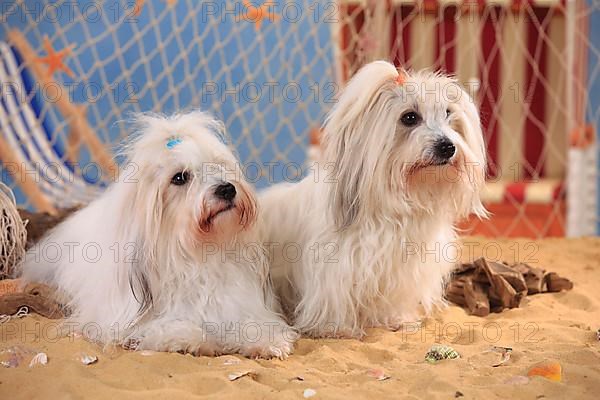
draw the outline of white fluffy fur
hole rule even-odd
[[[485,149],[477,110],[468,94],[459,87],[453,79],[429,72],[403,73],[405,83],[396,83],[399,73],[390,63],[378,61],[366,65],[351,80],[325,123],[322,147],[323,153],[318,172],[312,173],[299,183],[278,185],[267,190],[259,199],[262,208],[270,211],[261,215],[263,239],[274,257],[271,269],[274,285],[293,324],[299,331],[314,336],[342,336],[361,337],[366,327],[381,326],[396,330],[404,322],[413,321],[443,302],[443,283],[456,261],[455,222],[471,212],[483,217],[486,212],[480,201],[479,192],[485,177]],[[434,165],[434,143],[445,136],[456,146],[456,153],[446,165]],[[423,119],[417,126],[409,128],[400,122],[401,115],[411,110],[418,112]],[[301,249],[300,258],[290,248]]]
[[[142,349],[188,352],[207,355],[238,352],[246,356],[285,357],[291,352],[296,333],[285,323],[277,312],[270,287],[265,252],[255,241],[256,198],[251,187],[244,181],[235,158],[220,136],[222,124],[203,112],[194,112],[170,117],[143,115],[137,121],[140,135],[130,143],[126,150],[127,161],[118,180],[99,198],[55,228],[28,253],[22,269],[24,281],[41,281],[57,287],[65,294],[73,313],[70,319],[76,329],[101,342],[116,342]],[[233,183],[238,193],[230,204],[215,196],[215,187],[225,182]],[[186,171],[191,180],[178,187],[170,182],[175,173]],[[168,149],[167,144],[171,137],[179,137],[181,142]],[[96,259],[97,248],[102,254]],[[232,208],[217,215],[228,206]]]

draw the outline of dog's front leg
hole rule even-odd
[[[271,318],[264,319],[256,318],[244,323],[240,323],[239,338],[239,353],[247,357],[254,358],[275,358],[286,359],[293,351],[294,342],[300,337],[296,331],[287,324],[284,320],[273,314]]]

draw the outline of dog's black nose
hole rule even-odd
[[[236,195],[236,189],[234,185],[230,183],[225,183],[216,187],[215,191],[215,195],[219,198],[223,200],[230,201],[234,199]]]
[[[456,149],[454,145],[451,140],[447,138],[444,138],[437,141],[435,145],[435,156],[441,159],[446,160],[450,159],[455,153]]]

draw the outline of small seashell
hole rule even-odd
[[[1,365],[7,368],[14,368],[18,367],[20,363],[20,359],[16,356],[15,355],[11,355],[8,360],[0,362]]]
[[[448,359],[455,359],[460,358],[460,354],[455,350],[452,347],[443,345],[435,344],[428,351],[425,356],[425,361],[431,363],[435,363],[441,360]]]
[[[310,398],[316,395],[317,394],[316,390],[309,388],[308,388],[304,390],[303,395],[304,398]]]
[[[138,352],[140,353],[139,354],[143,356],[152,356],[156,354],[156,352],[151,350],[143,350]]]
[[[24,359],[26,354],[36,354],[36,352],[30,349],[20,345],[16,345],[0,351],[0,355],[7,354],[7,356],[2,356],[3,360],[0,363],[3,366],[7,368],[15,368],[19,366]]]
[[[241,363],[241,361],[239,359],[235,358],[229,358],[225,360],[224,359],[223,365],[237,365]]]
[[[98,362],[98,357],[93,355],[89,355],[84,353],[81,353],[79,356],[79,360],[82,364],[87,365],[96,364],[94,363]]]
[[[540,376],[555,382],[560,382],[562,378],[562,369],[561,365],[557,362],[553,361],[545,361],[547,362],[542,362],[535,365],[528,370],[527,376],[531,377],[536,376]]]
[[[491,366],[494,367],[498,367],[506,363],[510,360],[513,349],[509,347],[492,346],[490,350],[491,351],[496,352],[501,354],[501,356],[500,360],[496,363]]]
[[[375,378],[376,380],[381,381],[385,380],[390,379],[390,376],[386,375],[383,369],[372,369],[367,372],[368,375]]]
[[[510,378],[503,382],[506,384],[515,385],[523,385],[529,383],[530,379],[526,376],[518,375]]]
[[[46,353],[40,352],[35,355],[32,359],[29,364],[29,368],[31,368],[37,365],[46,365],[48,362],[48,358]]]
[[[239,379],[245,376],[249,376],[253,378],[256,376],[256,373],[252,371],[244,371],[242,372],[232,373],[228,375],[229,382],[230,381],[234,381]]]

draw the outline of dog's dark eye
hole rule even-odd
[[[400,120],[405,126],[410,127],[414,126],[421,122],[421,118],[419,114],[413,111],[408,111],[410,112],[407,112],[401,116]]]
[[[187,183],[189,179],[189,173],[186,171],[181,171],[183,172],[179,172],[174,175],[173,176],[171,180],[171,184],[178,186],[179,186],[183,185]]]
[[[446,112],[446,118],[448,118],[451,114],[451,110],[449,109],[447,109]]]

